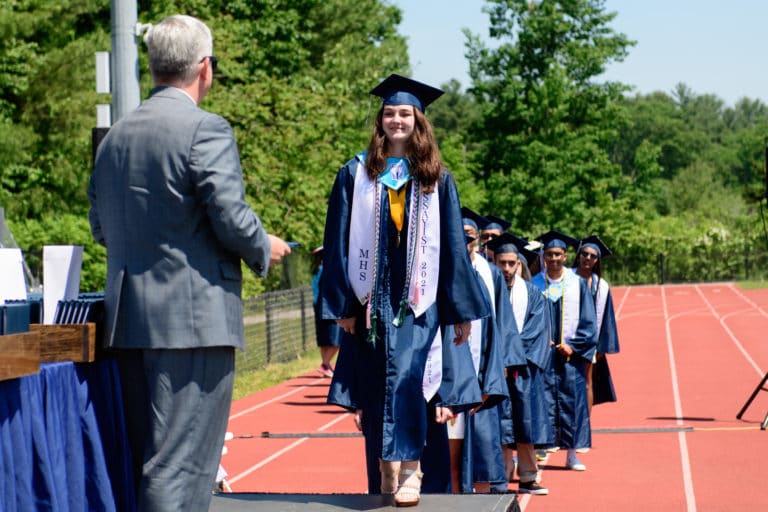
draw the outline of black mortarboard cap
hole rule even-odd
[[[495,254],[503,254],[513,252],[524,258],[526,262],[526,264],[536,258],[536,253],[526,248],[528,241],[523,238],[518,237],[508,232],[505,232],[500,235],[490,240],[486,243],[486,247],[491,250]]]
[[[552,230],[537,237],[536,240],[542,242],[544,250],[554,247],[559,247],[564,249],[569,246],[575,248],[579,246],[579,240],[555,230]]]
[[[392,74],[370,91],[370,94],[381,97],[384,105],[411,105],[424,112],[427,106],[433,102],[443,94],[442,90],[436,88],[409,78],[396,74]]]
[[[475,241],[477,239],[465,233],[465,242],[467,245]]]
[[[500,229],[502,233],[507,231],[511,225],[511,222],[496,216],[492,215],[486,215],[485,217],[489,222],[485,229],[491,229],[495,228]],[[496,224],[496,226],[493,225]]]
[[[590,235],[580,241],[579,248],[580,248],[586,245],[592,245],[596,249],[601,258],[604,258],[609,256],[613,253],[602,240],[596,235]]]
[[[464,223],[466,223],[466,219],[471,220],[475,225],[478,231],[486,227],[489,222],[487,218],[475,212],[467,207],[462,207],[461,211]]]

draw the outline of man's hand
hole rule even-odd
[[[280,238],[271,234],[267,234],[270,241],[270,265],[275,264],[279,262],[283,257],[291,253],[291,248]]]
[[[461,324],[455,324],[454,329],[456,337],[454,338],[454,342],[457,346],[467,341],[470,335],[471,329],[471,322],[465,322]]]
[[[454,418],[454,414],[450,408],[446,407],[437,406],[435,409],[435,419],[438,424],[445,424],[450,420]]]

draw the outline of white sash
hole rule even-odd
[[[580,300],[581,296],[580,289],[580,277],[567,268],[563,275],[563,286],[565,290],[561,306],[563,308],[563,339],[567,344],[576,333],[578,326],[580,315]]]
[[[468,340],[470,350],[476,375],[479,374],[480,361],[482,352],[481,320],[473,320],[471,323],[471,331]]]
[[[414,184],[411,188],[411,194],[409,223],[418,222],[415,226],[404,227],[407,231],[408,256],[413,258],[411,272],[407,279],[409,283],[407,301],[417,318],[434,303],[436,298],[440,256],[440,221],[439,198],[437,191],[416,197],[418,187]],[[360,303],[364,304],[369,301],[374,286],[380,224],[381,208],[379,202],[381,195],[381,184],[370,179],[360,158],[358,158],[353,196],[348,257],[348,276],[353,290]],[[418,203],[419,208],[418,213],[414,211]]]
[[[422,383],[422,389],[424,398],[428,402],[435,396],[441,384],[442,374],[442,340],[439,327],[430,347],[425,367]]]
[[[471,261],[473,267],[480,277],[487,289],[491,300],[491,305],[492,311],[496,312],[495,305],[495,296],[492,273],[488,261],[480,254],[475,254]]]
[[[545,282],[547,283],[545,296],[549,300],[555,301],[561,297],[561,313],[562,317],[561,335],[561,339],[553,340],[556,344],[562,342],[568,343],[576,333],[578,326],[580,315],[580,289],[579,276],[569,269],[564,269],[562,277],[559,281],[552,280],[544,273]]]
[[[373,287],[376,237],[378,233],[373,228],[377,225],[376,216],[381,214],[374,209],[378,191],[376,184],[369,179],[362,163],[358,159],[358,163],[355,173],[348,255],[348,276],[352,289],[361,304],[367,304]]]
[[[595,296],[595,302],[597,322],[597,333],[599,338],[607,302],[609,287],[607,282],[603,279],[594,274],[593,273],[592,280],[599,279],[597,288],[597,292]]]
[[[526,285],[522,278],[516,277],[510,290],[510,298],[516,323],[517,324],[518,332],[523,333],[524,323],[528,306],[528,294]]]

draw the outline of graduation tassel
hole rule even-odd
[[[392,323],[397,327],[399,327],[404,323],[407,309],[408,303],[407,299],[401,299],[400,306],[397,314]]]
[[[366,310],[366,325],[369,330],[368,332],[367,341],[370,344],[375,347],[376,337],[376,330],[377,316],[371,300],[368,303]]]
[[[376,327],[377,321],[376,323],[377,318],[374,312],[370,317],[370,327],[368,332],[367,341],[370,344],[375,347],[376,343]]]

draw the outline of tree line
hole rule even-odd
[[[619,254],[656,254],[663,250],[691,254],[716,248],[726,255],[763,247],[761,222],[756,211],[764,192],[764,164],[768,111],[761,101],[744,98],[731,107],[713,94],[698,94],[686,85],[646,95],[632,94],[631,85],[600,80],[605,67],[630,55],[634,41],[609,26],[616,13],[607,12],[602,0],[541,1],[487,0],[491,48],[479,35],[465,32],[471,83],[464,91],[456,80],[442,85],[447,94],[428,109],[446,166],[456,175],[462,202],[475,210],[509,219],[514,233],[531,238],[553,227],[579,238],[596,232]],[[169,2],[138,1],[139,20],[145,24],[181,11],[203,19],[214,31],[214,52],[220,60],[215,86],[201,106],[225,117],[233,125],[241,154],[247,198],[270,231],[310,249],[321,244],[327,200],[336,170],[351,156],[365,148],[378,104],[367,93],[380,79],[394,72],[409,75],[407,40],[397,32],[403,13],[385,0],[189,0]],[[110,49],[110,1],[1,0],[0,13],[0,205],[5,207],[7,221],[30,266],[38,273],[43,244],[85,245],[82,289],[102,290],[105,276],[105,251],[92,241],[88,227],[86,190],[91,168],[91,129],[95,123],[95,105],[111,99],[95,92],[94,52]],[[244,286],[246,296],[279,287],[285,276],[275,270],[265,282],[249,276]],[[142,42],[140,60],[142,98],[152,89]],[[642,267],[626,279],[643,282]],[[304,263],[297,280],[308,282]]]

